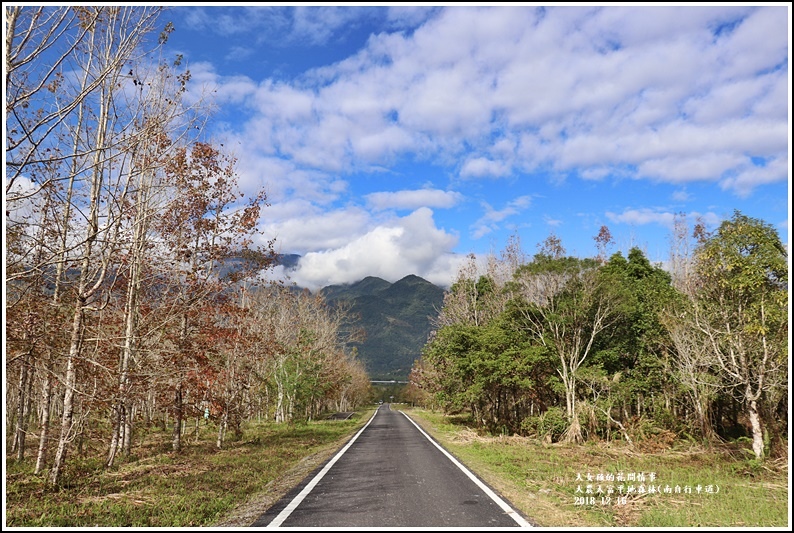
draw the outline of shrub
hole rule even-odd
[[[545,412],[537,416],[528,417],[523,420],[521,425],[521,429],[528,434],[551,440],[553,442],[558,441],[567,428],[568,424],[564,410],[558,407],[551,407]]]

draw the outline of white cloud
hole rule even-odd
[[[387,20],[392,27],[398,29],[415,27],[425,21],[431,16],[438,11],[439,7],[423,6],[404,6],[399,5],[388,7],[387,16]]]
[[[298,6],[292,12],[293,18],[291,39],[297,41],[305,41],[315,45],[322,45],[330,41],[338,32],[349,30],[351,26],[355,26],[359,19],[368,15],[368,9],[360,7],[326,6],[314,6],[310,7]]]
[[[587,179],[601,176],[608,169],[637,165],[639,175],[666,182],[719,179],[722,173],[741,172],[743,156],[781,157],[787,149],[787,32],[785,7],[757,8],[685,8],[664,6],[652,8],[484,8],[452,7],[439,12],[410,34],[384,32],[371,37],[366,47],[353,57],[307,74],[300,87],[267,81],[258,85],[249,131],[251,139],[267,139],[281,156],[303,166],[343,173],[386,163],[403,154],[414,153],[446,164],[461,159],[460,177],[507,177],[515,167],[528,171],[541,167],[576,172]],[[295,9],[296,28],[318,30],[322,20],[333,30],[365,15],[355,9]],[[234,101],[251,94],[251,85],[242,79],[220,80],[219,96]],[[507,150],[497,146],[505,137],[524,139]]]
[[[187,13],[184,19],[189,28],[206,33],[215,33],[225,37],[239,37],[244,36],[250,41],[260,42],[267,41],[278,44],[300,44],[312,46],[321,46],[357,25],[361,18],[373,16],[372,10],[359,7],[327,6],[318,6],[309,8],[301,6],[290,7],[274,6],[246,6],[228,8],[220,13],[210,8],[198,7],[185,8]]]
[[[435,283],[448,286],[457,270],[459,258],[451,252],[457,243],[457,238],[442,229],[436,228],[432,211],[427,208],[421,208],[406,216],[377,226],[364,233],[323,250],[304,254],[295,271],[290,273],[290,278],[299,285],[313,290],[330,284],[351,283],[370,275],[377,276],[392,282],[413,273]]]
[[[248,46],[232,46],[229,51],[224,58],[227,61],[243,61],[247,60],[254,54],[255,50]]]
[[[302,201],[297,201],[271,206],[263,212],[264,223],[260,228],[268,238],[275,238],[277,247],[284,253],[303,253],[339,248],[354,239],[360,238],[366,232],[371,219],[368,213],[358,208],[341,209],[325,212],[313,205]]]
[[[482,157],[477,157],[466,161],[463,166],[460,172],[461,177],[466,178],[472,177],[476,178],[481,177],[502,177],[510,174],[511,170],[510,165],[502,161],[496,161]]]
[[[553,218],[547,215],[544,215],[543,219],[546,224],[552,227],[558,227],[562,225],[563,221],[559,219]]]
[[[606,217],[610,220],[617,223],[639,226],[651,224],[662,226],[669,229],[673,229],[676,213],[656,209],[644,208],[642,209],[627,209],[622,213],[606,212]],[[692,212],[686,215],[688,219],[695,219],[699,217],[708,225],[714,226],[721,221],[721,217],[711,212],[703,214],[696,212]]]
[[[621,214],[614,213],[609,211],[605,213],[608,219],[614,222],[619,223],[633,225],[637,225],[656,224],[672,228],[673,226],[675,214],[674,213],[659,211],[648,208],[642,209],[627,209]]]
[[[454,191],[446,191],[435,189],[420,189],[418,190],[406,190],[391,192],[377,192],[366,195],[365,198],[370,206],[376,210],[399,209],[416,209],[420,207],[437,208],[449,208],[454,206],[462,201],[462,195]]]
[[[7,222],[12,222],[19,223],[28,218],[33,216],[36,211],[41,209],[43,202],[40,194],[41,188],[39,184],[35,183],[26,176],[22,175],[16,177],[12,184],[9,180],[7,172],[4,181],[4,187],[3,204],[5,208]]]
[[[511,178],[520,173],[535,174],[550,181],[577,178],[594,182],[629,178],[676,185],[712,183],[740,198],[751,195],[758,187],[788,179],[789,108],[787,7],[550,7],[453,7],[445,8],[393,8],[377,11],[335,8],[272,9],[267,16],[239,10],[241,30],[266,27],[289,43],[329,43],[364,21],[381,20],[361,50],[339,62],[317,68],[292,81],[221,76],[208,64],[192,64],[193,83],[215,89],[218,103],[235,105],[247,121],[229,135],[238,143],[242,174],[248,187],[265,184],[275,204],[285,202],[284,210],[265,227],[292,249],[309,254],[302,269],[304,279],[315,282],[331,276],[329,265],[357,259],[364,244],[375,246],[387,262],[405,225],[383,220],[389,209],[448,208],[463,200],[432,179],[419,191],[415,176],[399,171],[391,172],[393,192],[382,191],[365,196],[365,208],[340,208],[343,202],[361,206],[361,198],[349,198],[356,174],[391,169],[403,160],[433,165],[461,191],[481,185],[476,178]],[[530,196],[497,209],[484,202],[480,219],[463,223],[475,239],[506,227],[513,217],[529,207]],[[607,214],[614,223],[670,225],[672,214],[660,209],[628,209]],[[211,24],[201,9],[192,15],[195,26]],[[681,189],[671,197],[678,203],[692,198]],[[287,214],[297,205],[304,205],[306,214]],[[226,31],[229,20],[223,19],[214,31]],[[552,214],[547,223],[563,222]]]
[[[728,177],[722,180],[720,184],[723,189],[733,190],[739,197],[746,197],[750,195],[755,188],[763,184],[789,180],[789,162],[788,157],[783,157],[774,159],[763,166],[746,165],[734,176]]]
[[[649,159],[638,165],[638,175],[643,176],[648,176],[660,178],[664,176],[669,181],[679,182],[698,181],[716,181],[727,171],[748,162],[742,154],[729,153],[715,153],[689,157],[671,157],[660,159]]]
[[[503,209],[496,210],[486,202],[481,202],[486,213],[471,226],[472,232],[472,238],[477,239],[499,228],[499,223],[510,217],[518,214],[525,209],[531,204],[531,197],[527,195],[516,198],[507,203]]]
[[[786,110],[785,69],[774,70],[787,60],[785,8],[706,8],[549,8],[542,15],[529,8],[456,8],[445,9],[409,35],[380,33],[357,56],[317,71],[316,86],[299,88],[266,81],[256,92],[256,105],[272,130],[263,138],[276,141],[280,154],[304,165],[341,173],[413,150],[444,159],[461,153],[466,145],[475,148],[461,167],[461,177],[498,177],[510,174],[512,154],[497,159],[489,151],[497,141],[488,140],[507,125],[515,138],[540,128],[557,133],[537,138],[543,149],[516,152],[524,157],[514,163],[524,169],[543,164],[562,170],[579,170],[581,175],[606,166],[642,164],[649,160],[668,161],[655,169],[654,180],[681,182],[681,169],[691,167],[694,156],[721,160],[725,165],[736,164],[740,154],[779,156],[786,148],[787,115],[768,112]],[[298,8],[294,13],[296,28],[318,30],[323,24],[332,31],[362,15],[354,9],[318,9]],[[222,97],[236,100],[251,92],[246,80],[220,80]],[[726,22],[736,27],[718,38],[711,33]],[[712,180],[716,177],[703,170],[686,179]]]

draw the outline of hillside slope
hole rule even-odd
[[[367,338],[362,342],[354,344],[372,379],[406,379],[415,360],[419,358],[432,328],[431,321],[437,314],[443,302],[443,289],[415,275],[410,275],[392,284],[380,278],[370,276],[350,285],[333,285],[321,289],[321,293],[332,306],[336,301],[345,300],[350,302],[352,312],[358,314],[360,318],[356,325],[364,329]]]

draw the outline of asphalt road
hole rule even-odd
[[[530,526],[511,506],[469,472],[463,469],[405,415],[384,404],[377,411],[369,423],[330,460],[310,475],[297,487],[263,514],[252,526],[259,527],[497,527]]]

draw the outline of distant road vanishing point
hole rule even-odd
[[[404,413],[392,410],[389,404],[381,405],[369,421],[337,454],[262,515],[252,526],[273,528],[284,527],[469,527],[473,528],[496,527],[531,527],[529,522],[432,439]]]

